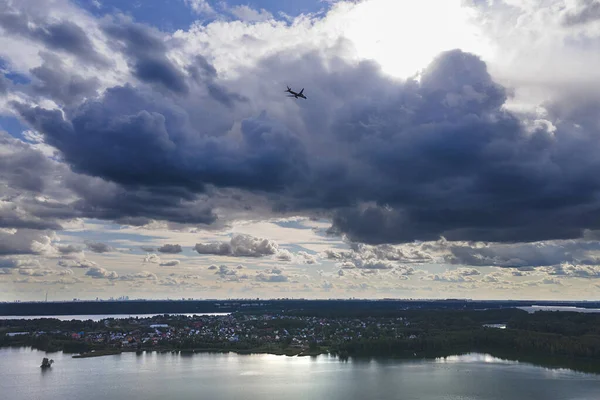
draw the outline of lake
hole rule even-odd
[[[28,348],[2,348],[0,352],[0,389],[2,399],[12,400],[55,399],[117,400],[146,399],[244,399],[249,400],[282,399],[373,400],[377,399],[476,400],[552,400],[598,400],[600,396],[600,375],[580,373],[565,369],[548,369],[527,364],[503,360],[482,354],[472,354],[429,360],[341,361],[332,356],[304,357],[292,357],[268,355],[204,354],[145,353],[138,355],[132,353],[92,358],[74,359],[60,352],[49,354]],[[55,363],[50,369],[42,370],[39,366],[44,356],[54,359]]]

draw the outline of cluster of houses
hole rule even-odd
[[[269,343],[283,343],[292,347],[306,347],[311,343],[323,344],[336,343],[362,338],[367,339],[376,338],[382,335],[388,336],[416,338],[416,335],[406,335],[406,328],[411,324],[403,318],[326,318],[293,316],[282,314],[251,315],[243,314],[218,315],[205,316],[165,315],[148,318],[108,319],[102,320],[101,329],[66,333],[72,340],[85,342],[91,345],[102,345],[110,347],[131,348],[149,348],[164,345],[172,345],[191,338],[199,342],[216,343],[249,342],[262,344]]]

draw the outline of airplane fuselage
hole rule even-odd
[[[285,91],[291,94],[292,95],[288,97],[300,98],[307,99],[305,95],[303,93],[304,88],[298,93],[299,92],[295,92],[288,87],[289,88]]]

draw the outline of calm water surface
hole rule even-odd
[[[354,361],[342,362],[331,356],[307,357],[291,357],[268,355],[202,354],[187,355],[147,353],[139,355],[132,353],[94,358],[74,359],[59,352],[50,354],[27,348],[0,349],[0,398],[8,400],[35,399],[124,399],[245,399],[249,400],[282,399],[290,400],[301,399],[351,400],[358,399],[505,400],[527,399],[600,400],[600,375],[587,374],[561,369],[553,370],[520,363],[505,361],[483,354],[472,354],[431,361]],[[42,370],[39,366],[44,355],[54,359],[55,363],[51,369]]]

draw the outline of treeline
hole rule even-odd
[[[586,335],[577,337],[557,334],[508,329],[504,330],[492,328],[481,328],[476,330],[470,329],[466,330],[425,333],[415,339],[387,337],[381,337],[377,339],[359,339],[346,342],[340,342],[331,346],[334,351],[352,356],[403,356],[408,354],[417,353],[426,355],[447,354],[455,354],[468,351],[481,352],[527,353],[533,355],[546,355],[572,357],[600,358],[600,336]]]
[[[508,328],[539,332],[553,333],[570,336],[595,335],[600,335],[600,313],[590,313],[547,311],[524,315],[515,314],[508,322]]]
[[[431,327],[436,326],[440,327],[457,326],[478,326],[485,323],[491,324],[498,323],[505,323],[510,319],[514,317],[521,316],[525,318],[529,315],[526,311],[515,308],[508,308],[477,310],[435,309],[405,309],[401,308],[381,309],[372,310],[355,307],[350,307],[343,309],[333,309],[329,308],[294,310],[285,313],[286,315],[302,317],[313,317],[330,319],[351,318],[361,319],[374,318],[405,318],[418,325]]]
[[[19,347],[31,347],[38,350],[50,352],[64,351],[66,353],[79,353],[89,351],[95,349],[102,349],[107,346],[97,346],[95,347],[85,342],[73,340],[63,335],[47,334],[42,335],[20,335],[11,337],[7,335],[0,335],[0,347],[6,347],[10,346]]]

